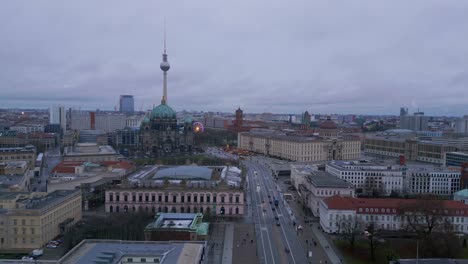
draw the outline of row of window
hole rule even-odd
[[[17,239],[16,237],[12,239],[12,241],[14,244],[18,244],[18,237]],[[2,236],[0,239],[0,244],[4,244],[5,242],[5,240]],[[21,238],[22,244],[26,244],[27,242],[26,238],[22,238],[22,240]],[[34,238],[30,238],[30,244],[35,244],[35,240]]]
[[[180,195],[182,196],[174,195],[171,196],[167,195],[150,195],[152,196],[147,195],[143,196],[144,195],[129,195],[123,194],[123,202],[130,202],[128,201],[135,202],[163,202],[167,203],[170,201],[173,203],[181,202],[182,203],[191,203],[193,198],[193,203],[204,203],[206,198],[206,203],[217,203],[217,196],[214,194],[211,200],[211,195],[202,196],[194,195]],[[229,203],[240,203],[240,196],[236,195],[235,197],[231,196],[230,195],[228,199]],[[113,202],[114,200],[114,194],[110,193],[108,196],[108,201]],[[120,194],[115,194],[115,201],[121,201]],[[222,204],[226,202],[225,196],[221,196],[220,201]],[[179,202],[177,197],[180,197]]]
[[[191,208],[190,206],[186,207],[179,207],[179,212],[175,206],[170,209],[166,206],[164,207],[158,207],[156,210],[156,207],[151,207],[151,212],[156,214],[156,211],[160,213],[162,212],[167,213],[202,213],[212,210],[208,207],[205,211],[204,207],[195,207]],[[227,213],[225,207],[220,207],[218,214],[227,214],[232,215],[233,213],[237,215],[240,213],[239,207],[235,207],[234,209],[230,207]],[[144,207],[139,206],[137,209],[134,205],[130,208],[126,205],[122,207],[123,213],[132,212],[138,212],[136,211],[142,212]],[[109,213],[117,212],[121,212],[121,207],[117,205],[115,207],[111,205],[109,208]],[[146,206],[144,209],[145,212],[149,213],[150,211],[149,207]]]

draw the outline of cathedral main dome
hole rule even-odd
[[[152,112],[151,113],[151,118],[158,119],[176,119],[176,112],[169,106],[163,103],[158,106],[153,108]]]

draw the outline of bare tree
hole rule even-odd
[[[369,248],[372,262],[373,261],[375,261],[375,251],[378,244],[377,238],[379,234],[378,235],[378,230],[375,223],[370,223],[366,229],[366,235],[368,236]]]
[[[414,232],[423,238],[427,238],[434,230],[447,231],[447,229],[451,229],[450,224],[447,220],[444,213],[442,201],[438,200],[431,196],[428,196],[413,202],[401,204],[399,210],[400,217],[404,220],[406,231]]]
[[[357,215],[353,215],[355,216],[345,217],[345,216],[339,219],[338,223],[339,227],[338,232],[341,233],[342,237],[349,242],[352,251],[353,249],[354,251],[355,242],[357,237],[363,233],[365,225],[363,221],[359,219]]]

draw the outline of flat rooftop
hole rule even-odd
[[[151,179],[158,180],[164,179],[185,180],[210,180],[213,175],[213,169],[207,167],[197,166],[179,166],[175,167],[161,167]]]
[[[91,263],[110,264],[121,263],[123,257],[144,258],[159,258],[161,264],[191,264],[200,263],[206,244],[204,241],[196,242],[153,241],[133,241],[111,240],[84,240],[64,256],[59,262],[65,264],[87,264]]]
[[[313,174],[308,176],[307,179],[313,185],[316,187],[321,188],[353,188],[353,185],[329,173],[322,171],[315,171],[317,172],[313,172]]]
[[[57,190],[42,197],[28,198],[20,200],[17,201],[25,203],[26,209],[41,209],[46,207],[50,205],[61,201],[76,192],[76,190]]]

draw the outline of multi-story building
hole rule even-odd
[[[408,226],[408,218],[412,219],[415,217],[429,217],[434,220],[435,229],[440,228],[438,224],[442,222],[446,222],[451,223],[454,231],[459,233],[468,234],[468,206],[462,202],[449,200],[435,200],[431,206],[431,201],[412,199],[393,199],[371,198],[358,198],[334,196],[324,199],[320,204],[320,224],[323,230],[327,233],[336,233],[347,232],[346,230],[356,222],[360,223],[355,227],[359,226],[363,229],[373,223],[375,230],[405,230]],[[430,210],[429,215],[424,215],[424,210]]]
[[[455,122],[455,132],[458,133],[468,133],[468,115],[466,115],[461,118],[457,119]]]
[[[285,134],[266,132],[242,132],[238,134],[238,147],[250,151],[276,157],[297,161],[314,161],[337,160],[346,160],[359,159],[361,151],[361,140],[354,138],[342,138],[328,139],[317,137],[311,137],[289,136]]]
[[[106,190],[105,207],[105,211],[109,213],[120,213],[142,211],[146,212],[183,213],[207,213],[220,216],[241,216],[244,214],[245,198],[243,190],[239,187],[228,184],[225,179],[227,174],[228,168],[223,166],[207,167],[191,166],[180,166],[178,167],[148,167],[143,171],[137,172],[128,179],[129,185],[118,186]]]
[[[78,143],[73,146],[66,147],[64,148],[63,159],[65,161],[86,161],[90,162],[111,161],[119,161],[123,157],[115,151],[111,146],[107,145],[97,145],[97,143]]]
[[[350,183],[356,188],[356,192],[363,194],[371,194],[376,193],[385,195],[389,195],[393,192],[401,193],[405,191],[405,176],[403,168],[400,166],[375,162],[353,161],[347,162],[333,161],[326,164],[326,171],[333,175]]]
[[[11,126],[9,131],[15,131],[18,133],[26,134],[31,133],[43,133],[45,130],[45,128],[43,124],[24,124],[20,125]]]
[[[178,241],[134,241],[112,240],[92,240],[85,239],[57,261],[47,260],[47,264],[82,264],[97,263],[118,264],[140,263],[163,264],[173,264],[177,263],[190,264],[198,264],[205,263],[206,259],[207,245],[207,241],[192,241],[188,242]]]
[[[29,191],[31,183],[31,180],[35,172],[29,169],[26,161],[13,161],[8,161],[0,162],[0,192],[23,191]]]
[[[145,117],[146,116],[140,115],[136,115],[132,116],[128,116],[126,119],[126,127],[129,128],[140,128],[141,125]]]
[[[124,129],[126,126],[126,117],[124,114],[114,113],[96,113],[95,116],[95,126],[94,126],[96,130],[101,130],[107,133],[112,132],[119,129]]]
[[[157,213],[153,222],[147,225],[144,230],[146,241],[159,241],[180,240],[184,241],[207,240],[209,228],[209,223],[203,221],[203,213]]]
[[[445,161],[445,153],[450,152],[457,151],[457,147],[446,143],[396,137],[392,137],[384,135],[367,135],[364,142],[364,153],[397,158],[403,155],[406,160],[419,161],[442,165]]]
[[[36,151],[35,147],[31,146],[26,146],[28,147],[18,148],[20,147],[12,148],[0,148],[0,162],[5,161],[26,161],[29,169],[34,169],[35,165],[36,157]]]
[[[426,194],[447,195],[451,195],[459,190],[460,190],[460,182],[461,172],[458,168],[456,169],[445,168],[430,166],[408,166],[406,173],[407,177],[407,188],[408,192],[415,194]]]
[[[78,189],[71,191],[56,191],[48,194],[44,193],[30,193],[20,192],[0,193],[0,221],[2,224],[0,227],[0,250],[20,250],[40,248],[49,241],[62,234],[81,219],[82,213],[81,193]]]
[[[120,95],[119,106],[119,110],[121,113],[132,114],[134,111],[134,99],[133,95]]]
[[[140,142],[140,133],[139,129],[131,128],[126,128],[128,129],[119,130],[115,131],[113,135],[113,142],[117,148],[121,146],[124,147],[131,147],[136,148],[139,146]]]
[[[64,106],[59,105],[57,106],[52,106],[49,110],[49,124],[56,124],[60,125],[61,128],[64,133],[67,129],[67,125],[66,112]]]
[[[291,165],[291,179],[295,178],[294,183],[295,185],[303,205],[310,209],[314,216],[319,216],[319,207],[320,203],[324,198],[334,196],[334,195],[355,197],[355,192],[354,187],[349,183],[341,179],[326,172],[314,169],[307,165]]]
[[[408,129],[414,131],[423,131],[428,130],[428,125],[429,117],[425,116],[423,112],[417,112],[413,114],[415,115],[404,115],[400,116],[400,128],[403,129]]]
[[[389,195],[393,192],[401,194],[423,194],[450,195],[460,189],[460,169],[443,168],[429,165],[407,165],[403,166],[378,162],[365,162],[361,161],[345,162],[335,161],[329,162],[326,166],[326,171],[354,185],[357,193]]]
[[[447,153],[446,154],[445,165],[448,166],[461,167],[463,163],[468,162],[468,153],[458,152],[449,152]]]

